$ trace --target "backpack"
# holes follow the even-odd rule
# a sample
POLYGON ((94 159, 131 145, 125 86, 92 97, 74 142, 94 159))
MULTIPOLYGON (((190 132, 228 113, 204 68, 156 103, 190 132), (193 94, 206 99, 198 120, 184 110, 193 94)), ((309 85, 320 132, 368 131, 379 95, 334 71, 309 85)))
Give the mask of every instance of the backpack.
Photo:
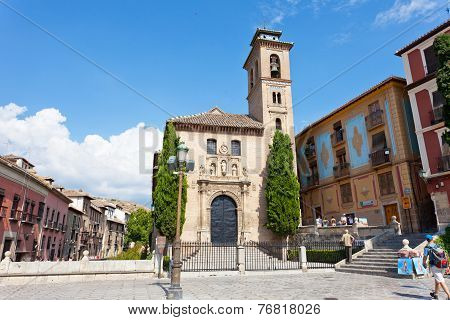
POLYGON ((430 260, 430 265, 435 266, 438 268, 445 269, 448 267, 448 258, 444 250, 438 247, 429 247, 429 253, 428 253, 430 260))

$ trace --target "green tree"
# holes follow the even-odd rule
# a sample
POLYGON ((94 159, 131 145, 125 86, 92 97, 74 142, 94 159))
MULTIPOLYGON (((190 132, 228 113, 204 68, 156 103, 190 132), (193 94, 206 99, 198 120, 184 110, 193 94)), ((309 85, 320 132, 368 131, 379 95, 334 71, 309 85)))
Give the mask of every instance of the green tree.
MULTIPOLYGON (((443 110, 443 117, 447 128, 450 128, 450 34, 443 34, 437 37, 436 37, 433 44, 435 53, 438 59, 439 66, 438 68, 436 82, 437 80, 438 90, 443 96, 445 102, 443 110)), ((443 133, 443 139, 450 145, 450 132, 443 133)))
POLYGON ((129 220, 127 223, 127 232, 125 236, 125 243, 128 244, 132 242, 141 243, 145 246, 149 246, 149 240, 151 231, 153 226, 152 215, 151 211, 140 208, 133 212, 132 212, 129 220))
POLYGON ((300 186, 294 171, 294 157, 291 145, 290 137, 277 130, 275 133, 268 158, 267 167, 267 182, 265 190, 265 195, 267 203, 267 221, 266 226, 276 234, 282 236, 288 236, 294 234, 299 226, 300 214, 300 209, 299 196, 300 186))
MULTIPOLYGON (((178 175, 173 174, 169 169, 167 163, 170 156, 176 156, 177 152, 177 147, 180 143, 179 139, 176 135, 175 129, 172 123, 169 121, 166 125, 162 150, 158 160, 158 172, 156 176, 156 187, 153 196, 155 224, 162 234, 166 236, 170 240, 174 240, 176 229, 177 206, 178 196, 178 175)), ((181 227, 183 226, 185 219, 185 212, 187 193, 187 180, 184 176, 183 183, 181 219, 181 227)))

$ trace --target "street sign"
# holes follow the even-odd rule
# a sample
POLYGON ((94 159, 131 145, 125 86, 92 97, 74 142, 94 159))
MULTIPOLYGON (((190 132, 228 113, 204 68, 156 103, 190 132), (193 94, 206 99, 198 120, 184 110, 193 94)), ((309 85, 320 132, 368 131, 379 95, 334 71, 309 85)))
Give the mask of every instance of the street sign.
POLYGON ((411 201, 409 196, 404 196, 403 198, 402 196, 402 201, 403 209, 411 209, 411 201))

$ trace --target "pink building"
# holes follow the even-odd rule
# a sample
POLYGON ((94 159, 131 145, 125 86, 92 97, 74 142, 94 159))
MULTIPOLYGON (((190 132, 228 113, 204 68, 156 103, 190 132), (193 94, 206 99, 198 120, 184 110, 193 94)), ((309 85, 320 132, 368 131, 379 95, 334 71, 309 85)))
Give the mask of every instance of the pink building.
POLYGON ((444 33, 450 34, 450 20, 447 21, 409 44, 395 53, 402 58, 406 75, 408 93, 410 100, 423 168, 423 177, 427 183, 427 188, 433 201, 435 210, 435 222, 441 229, 450 223, 450 211, 449 207, 450 191, 450 147, 442 141, 442 133, 448 130, 445 126, 443 119, 443 108, 446 100, 438 90, 436 79, 436 75, 438 67, 438 61, 433 48, 433 43, 436 37, 444 33))
POLYGON ((56 259, 61 238, 64 238, 64 216, 67 215, 68 205, 71 201, 52 185, 52 180, 39 177, 34 170, 34 166, 24 158, 13 156, 0 157, 0 254, 3 259, 5 251, 11 251, 14 261, 32 261, 36 259, 49 259, 53 248, 53 259, 56 259), (56 215, 52 220, 56 222, 56 228, 46 231, 47 212, 53 213, 54 210, 56 215), (43 247, 44 235, 46 239, 51 238, 50 247, 48 253, 43 247), (55 219, 59 211, 59 219, 55 219))

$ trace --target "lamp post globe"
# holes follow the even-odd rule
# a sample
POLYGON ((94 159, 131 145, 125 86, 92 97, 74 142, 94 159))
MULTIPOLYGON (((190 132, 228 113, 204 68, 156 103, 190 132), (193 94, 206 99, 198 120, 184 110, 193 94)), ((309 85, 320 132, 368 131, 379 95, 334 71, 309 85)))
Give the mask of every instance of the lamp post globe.
POLYGON ((179 162, 184 163, 186 160, 189 149, 184 143, 181 143, 177 148, 177 158, 179 162))

